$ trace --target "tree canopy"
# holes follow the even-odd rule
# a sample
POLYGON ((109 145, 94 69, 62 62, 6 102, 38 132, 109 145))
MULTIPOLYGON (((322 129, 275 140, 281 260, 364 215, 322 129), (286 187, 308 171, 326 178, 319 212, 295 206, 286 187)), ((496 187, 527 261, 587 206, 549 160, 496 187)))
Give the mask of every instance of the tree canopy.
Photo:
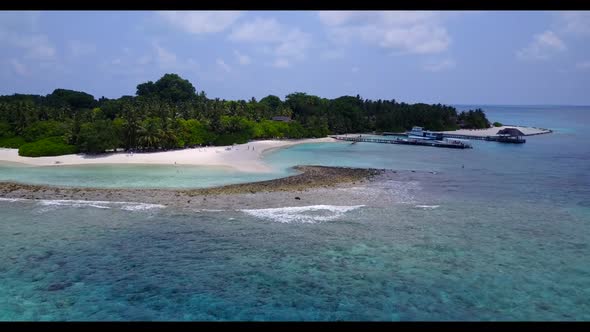
POLYGON ((136 96, 125 96, 115 99, 101 98, 97 100, 88 93, 58 88, 46 96, 17 94, 0 97, 0 146, 18 148, 31 155, 53 155, 57 153, 77 151, 89 153, 98 153, 119 148, 130 150, 149 150, 170 149, 208 145, 222 145, 246 142, 253 139, 321 137, 331 134, 377 131, 403 131, 415 126, 421 126, 431 130, 452 130, 460 127, 473 128, 485 128, 490 125, 482 109, 472 110, 458 114, 454 107, 438 104, 431 105, 422 103, 414 104, 400 103, 395 100, 375 100, 363 99, 359 96, 344 96, 333 99, 327 99, 301 92, 297 92, 287 95, 284 100, 274 95, 269 95, 258 101, 254 98, 247 100, 227 100, 207 97, 204 91, 197 92, 192 83, 176 74, 166 74, 155 82, 150 81, 137 85, 136 96), (287 117, 293 121, 285 122, 271 120, 276 116, 287 117))
POLYGON ((166 74, 156 82, 149 81, 138 85, 137 88, 137 96, 150 97, 156 97, 163 101, 170 103, 185 102, 194 99, 196 95, 196 88, 187 80, 182 78, 176 74, 166 74))

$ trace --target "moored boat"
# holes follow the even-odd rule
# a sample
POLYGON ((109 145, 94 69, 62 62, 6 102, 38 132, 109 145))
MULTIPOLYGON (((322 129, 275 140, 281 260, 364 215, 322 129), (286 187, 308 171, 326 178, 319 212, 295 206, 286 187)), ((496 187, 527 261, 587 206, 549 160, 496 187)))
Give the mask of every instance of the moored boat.
POLYGON ((407 132, 408 138, 416 139, 429 140, 440 140, 444 137, 443 136, 442 134, 423 130, 423 128, 418 126, 414 126, 411 131, 407 132))

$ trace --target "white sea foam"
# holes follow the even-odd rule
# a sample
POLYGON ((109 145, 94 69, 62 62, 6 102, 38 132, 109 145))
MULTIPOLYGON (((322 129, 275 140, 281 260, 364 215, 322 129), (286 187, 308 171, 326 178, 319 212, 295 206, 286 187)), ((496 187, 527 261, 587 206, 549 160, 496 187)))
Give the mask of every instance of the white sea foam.
POLYGON ((0 197, 0 201, 12 202, 23 201, 27 200, 28 199, 16 198, 6 198, 0 197))
POLYGON ((342 216, 347 212, 363 207, 365 205, 347 206, 321 205, 315 205, 311 206, 258 209, 245 209, 239 210, 245 213, 259 218, 268 219, 276 222, 287 223, 295 222, 308 223, 314 223, 324 221, 329 221, 334 220, 342 216))
POLYGON ((52 207, 91 207, 103 209, 119 208, 123 210, 132 211, 137 211, 148 210, 158 208, 164 208, 166 205, 133 202, 104 201, 97 201, 75 200, 38 200, 39 204, 43 206, 52 207))
POLYGON ((111 208, 105 205, 105 204, 110 202, 102 201, 95 201, 73 200, 39 200, 39 204, 43 206, 58 207, 56 206, 77 207, 92 207, 104 209, 109 209, 111 208))
POLYGON ((333 191, 340 191, 352 194, 366 202, 371 202, 370 205, 383 205, 388 206, 392 204, 403 203, 415 204, 417 201, 415 195, 421 188, 420 183, 416 181, 399 181, 389 180, 384 182, 373 183, 370 185, 360 185, 360 186, 331 189, 333 191))
POLYGON ((439 205, 417 205, 414 207, 418 208, 429 209, 435 209, 439 207, 439 205))
POLYGON ((163 208, 166 206, 164 205, 157 204, 139 203, 127 203, 128 205, 123 206, 121 209, 129 211, 134 211, 149 210, 154 209, 163 208))
POLYGON ((163 208, 165 209, 166 205, 135 202, 107 201, 76 200, 51 200, 47 199, 43 200, 36 200, 17 198, 4 198, 0 197, 0 201, 14 202, 21 201, 35 201, 40 205, 48 208, 67 207, 73 207, 77 208, 84 207, 91 207, 103 209, 119 208, 123 210, 132 211, 139 211, 163 208))
POLYGON ((164 208, 167 206, 159 204, 138 203, 130 203, 132 204, 126 203, 129 205, 126 205, 121 208, 122 210, 133 211, 141 211, 145 210, 158 209, 164 208))

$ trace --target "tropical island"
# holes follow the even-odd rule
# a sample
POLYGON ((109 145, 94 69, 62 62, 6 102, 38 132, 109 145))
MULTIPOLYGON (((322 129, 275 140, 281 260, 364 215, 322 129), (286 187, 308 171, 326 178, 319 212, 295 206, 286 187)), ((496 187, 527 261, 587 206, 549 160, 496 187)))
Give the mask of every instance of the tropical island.
POLYGON ((439 104, 431 105, 421 103, 409 104, 392 100, 373 100, 363 99, 358 95, 328 99, 299 92, 290 94, 283 100, 276 96, 270 95, 259 100, 228 100, 208 98, 204 91, 198 92, 192 83, 176 74, 166 74, 155 82, 151 81, 137 85, 136 96, 123 96, 117 99, 96 98, 88 93, 70 90, 57 89, 47 96, 17 94, 0 97, 0 147, 18 149, 18 155, 24 157, 58 156, 78 153, 95 154, 120 150, 139 152, 151 152, 210 146, 223 146, 246 143, 252 140, 322 138, 332 134, 371 132, 400 132, 418 126, 437 131, 490 128, 490 123, 481 109, 458 113, 454 107, 439 104))

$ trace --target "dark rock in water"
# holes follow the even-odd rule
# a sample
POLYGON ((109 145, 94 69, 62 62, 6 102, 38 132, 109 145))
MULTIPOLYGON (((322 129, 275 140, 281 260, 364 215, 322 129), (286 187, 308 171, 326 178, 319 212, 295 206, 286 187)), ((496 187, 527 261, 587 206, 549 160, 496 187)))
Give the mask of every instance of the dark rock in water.
POLYGON ((191 203, 191 200, 187 200, 187 203, 191 203))
POLYGON ((296 200, 300 200, 301 198, 297 196, 298 197, 295 197, 296 200))
POLYGON ((55 291, 62 290, 71 286, 72 286, 72 283, 70 282, 67 282, 63 283, 55 283, 48 286, 47 291, 55 291))

